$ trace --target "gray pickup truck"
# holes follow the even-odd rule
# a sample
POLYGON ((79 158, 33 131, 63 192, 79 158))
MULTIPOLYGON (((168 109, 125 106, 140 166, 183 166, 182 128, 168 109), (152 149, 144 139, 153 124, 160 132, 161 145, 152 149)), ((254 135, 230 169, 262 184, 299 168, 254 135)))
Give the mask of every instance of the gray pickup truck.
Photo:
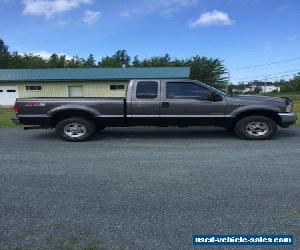
POLYGON ((197 126, 218 126, 234 131, 238 137, 245 139, 254 139, 259 140, 271 138, 277 132, 277 126, 285 128, 295 123, 297 116, 292 112, 293 104, 291 99, 260 96, 240 96, 228 95, 221 91, 195 80, 180 80, 164 79, 162 80, 131 80, 128 86, 126 98, 35 98, 17 99, 15 106, 16 118, 12 119, 16 123, 25 125, 25 129, 42 128, 55 128, 58 135, 67 141, 79 141, 88 140, 96 131, 109 127, 150 126, 176 126, 180 127, 197 126))

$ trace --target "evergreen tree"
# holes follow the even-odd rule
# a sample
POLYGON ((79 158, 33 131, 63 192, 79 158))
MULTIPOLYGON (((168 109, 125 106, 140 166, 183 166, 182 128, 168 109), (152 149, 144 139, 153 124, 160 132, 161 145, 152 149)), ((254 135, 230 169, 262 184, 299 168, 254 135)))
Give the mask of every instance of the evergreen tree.
POLYGON ((92 67, 90 68, 95 67, 95 61, 93 53, 92 55, 91 53, 85 62, 84 65, 86 67, 92 67))

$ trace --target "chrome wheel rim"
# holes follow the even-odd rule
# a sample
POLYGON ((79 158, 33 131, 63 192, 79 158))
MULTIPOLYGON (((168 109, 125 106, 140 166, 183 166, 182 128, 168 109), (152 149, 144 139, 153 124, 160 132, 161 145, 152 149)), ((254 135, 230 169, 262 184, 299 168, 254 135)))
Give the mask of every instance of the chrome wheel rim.
POLYGON ((68 136, 69 137, 73 138, 77 138, 82 136, 86 134, 86 127, 81 124, 77 123, 73 123, 66 125, 64 128, 64 134, 68 136))
POLYGON ((246 131, 248 135, 257 137, 266 135, 270 130, 270 128, 266 122, 265 122, 259 121, 261 122, 253 122, 249 123, 246 127, 246 131))

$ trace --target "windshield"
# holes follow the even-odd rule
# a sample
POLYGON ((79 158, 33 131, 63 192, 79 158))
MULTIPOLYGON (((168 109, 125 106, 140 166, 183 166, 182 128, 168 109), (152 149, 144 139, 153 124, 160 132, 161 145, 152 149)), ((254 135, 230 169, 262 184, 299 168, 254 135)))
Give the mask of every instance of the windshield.
POLYGON ((228 95, 226 93, 222 91, 211 86, 208 86, 213 90, 218 94, 221 95, 225 96, 223 95, 228 95))
POLYGON ((200 83, 210 89, 214 92, 217 92, 215 93, 222 96, 226 96, 228 94, 226 93, 225 92, 215 88, 202 82, 198 81, 196 82, 200 83))

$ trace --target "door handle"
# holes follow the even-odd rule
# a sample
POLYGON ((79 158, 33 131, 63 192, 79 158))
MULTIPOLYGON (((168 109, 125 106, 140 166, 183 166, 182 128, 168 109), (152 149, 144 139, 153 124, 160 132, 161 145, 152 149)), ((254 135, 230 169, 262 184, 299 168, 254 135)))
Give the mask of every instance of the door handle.
POLYGON ((162 102, 162 107, 164 108, 168 108, 170 106, 169 102, 162 102))

